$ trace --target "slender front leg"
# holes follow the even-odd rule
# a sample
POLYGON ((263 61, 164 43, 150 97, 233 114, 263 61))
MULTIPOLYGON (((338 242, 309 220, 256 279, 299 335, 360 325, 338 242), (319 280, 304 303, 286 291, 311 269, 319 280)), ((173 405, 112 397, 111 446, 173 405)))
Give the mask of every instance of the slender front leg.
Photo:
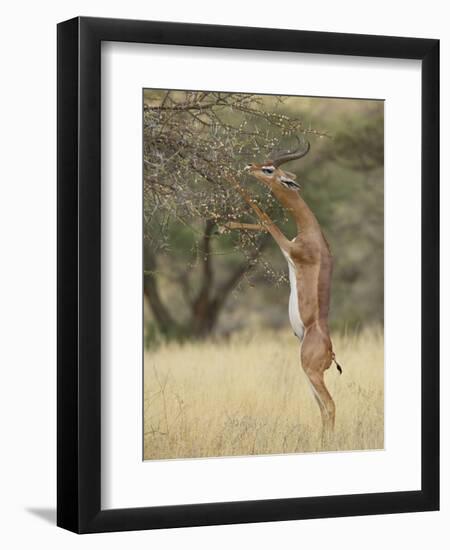
POLYGON ((233 222, 228 222, 224 224, 219 227, 219 232, 222 232, 227 229, 232 230, 236 229, 241 230, 253 231, 264 232, 268 232, 268 228, 260 224, 247 223, 239 222, 235 222, 231 221, 233 222))
POLYGON ((289 253, 291 246, 290 242, 283 233, 267 214, 258 206, 250 195, 240 184, 236 179, 229 175, 225 177, 229 183, 235 187, 244 200, 252 209, 260 220, 261 224, 271 235, 281 249, 287 253, 289 253))

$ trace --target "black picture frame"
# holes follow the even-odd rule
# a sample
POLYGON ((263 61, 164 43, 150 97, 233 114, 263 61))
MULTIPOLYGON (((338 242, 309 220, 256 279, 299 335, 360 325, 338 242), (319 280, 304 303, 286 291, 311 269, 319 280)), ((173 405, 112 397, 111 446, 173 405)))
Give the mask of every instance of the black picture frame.
POLYGON ((58 297, 57 328, 58 332, 57 419, 57 525, 78 533, 85 533, 362 515, 439 510, 439 44, 439 40, 287 30, 78 17, 58 24, 58 125, 57 130, 58 152, 58 297), (230 48, 422 60, 422 226, 421 421, 421 490, 413 491, 215 503, 101 510, 101 362, 101 245, 100 222, 101 202, 100 169, 101 163, 100 130, 101 125, 100 54, 102 41, 109 41, 230 48))

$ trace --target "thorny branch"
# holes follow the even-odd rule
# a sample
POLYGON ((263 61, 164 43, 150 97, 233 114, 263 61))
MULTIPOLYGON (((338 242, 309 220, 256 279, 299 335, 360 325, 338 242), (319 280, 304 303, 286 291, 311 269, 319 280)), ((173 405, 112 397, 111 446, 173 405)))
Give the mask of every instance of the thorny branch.
MULTIPOLYGON (((252 94, 212 92, 168 92, 147 93, 144 106, 144 227, 147 255, 155 263, 155 257, 170 251, 174 241, 171 227, 185 228, 195 241, 190 258, 186 257, 176 267, 172 267, 171 277, 180 281, 181 292, 195 319, 208 314, 214 320, 215 311, 221 308, 230 292, 257 262, 262 263, 267 274, 277 280, 281 278, 261 257, 261 251, 270 240, 265 230, 273 233, 272 226, 285 216, 272 196, 246 181, 244 186, 236 183, 241 180, 243 167, 252 160, 268 158, 274 150, 300 134, 328 135, 305 126, 300 119, 284 114, 282 97, 277 98, 278 109, 266 109, 264 97, 252 94), (213 242, 226 237, 233 245, 236 253, 245 258, 234 264, 225 277, 215 277, 215 254, 213 242), (221 237, 220 233, 232 228, 235 222, 244 224, 236 235, 221 237), (197 264, 200 276, 190 276, 197 264), (248 197, 257 196, 258 205, 248 197), (253 231, 259 225, 263 231, 253 231)), ((155 276, 151 269, 144 279, 149 301, 162 326, 168 324, 176 325, 162 299, 155 276)))

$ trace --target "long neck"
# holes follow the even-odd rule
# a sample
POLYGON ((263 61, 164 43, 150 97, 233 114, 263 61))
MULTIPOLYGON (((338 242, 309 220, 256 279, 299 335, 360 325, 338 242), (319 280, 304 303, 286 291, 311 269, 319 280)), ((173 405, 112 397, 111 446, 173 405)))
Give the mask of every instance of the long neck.
POLYGON ((272 189, 272 192, 277 200, 291 213, 296 223, 298 232, 302 231, 304 232, 310 230, 321 229, 315 216, 301 196, 295 191, 286 189, 282 189, 277 186, 272 189))

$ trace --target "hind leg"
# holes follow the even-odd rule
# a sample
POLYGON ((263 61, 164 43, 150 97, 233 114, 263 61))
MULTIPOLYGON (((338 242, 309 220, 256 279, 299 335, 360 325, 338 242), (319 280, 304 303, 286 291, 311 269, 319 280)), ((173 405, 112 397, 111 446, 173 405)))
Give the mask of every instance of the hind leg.
POLYGON ((324 378, 324 374, 331 364, 332 358, 330 339, 317 327, 311 327, 306 333, 302 344, 301 357, 302 367, 308 379, 316 401, 320 409, 322 424, 322 444, 325 445, 330 439, 334 428, 335 418, 335 404, 325 384, 324 378))
POLYGON ((315 398, 320 410, 322 423, 321 440, 323 446, 327 446, 330 442, 333 434, 335 421, 335 404, 330 394, 325 385, 323 372, 319 374, 316 372, 306 372, 311 385, 315 398))

